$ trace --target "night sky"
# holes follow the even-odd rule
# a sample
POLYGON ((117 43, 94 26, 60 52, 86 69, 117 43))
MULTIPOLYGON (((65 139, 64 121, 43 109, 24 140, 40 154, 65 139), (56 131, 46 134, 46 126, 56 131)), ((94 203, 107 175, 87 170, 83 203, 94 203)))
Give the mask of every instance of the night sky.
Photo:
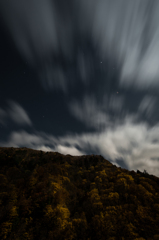
POLYGON ((61 153, 74 155, 97 154, 102 156, 117 166, 131 170, 146 171, 150 174, 159 176, 159 85, 159 0, 153 0, 47 0, 0 0, 0 147, 26 147, 46 151, 56 151, 61 153))

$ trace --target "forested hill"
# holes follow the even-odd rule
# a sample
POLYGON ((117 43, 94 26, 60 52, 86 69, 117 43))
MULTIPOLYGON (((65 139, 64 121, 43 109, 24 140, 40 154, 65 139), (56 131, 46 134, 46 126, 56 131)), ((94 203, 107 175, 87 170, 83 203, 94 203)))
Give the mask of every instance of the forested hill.
POLYGON ((73 156, 69 155, 65 155, 55 152, 45 152, 24 148, 1 148, 0 149, 0 239, 19 240, 97 240, 159 240, 159 178, 149 174, 145 171, 144 173, 126 170, 115 166, 101 156, 97 155, 73 156))

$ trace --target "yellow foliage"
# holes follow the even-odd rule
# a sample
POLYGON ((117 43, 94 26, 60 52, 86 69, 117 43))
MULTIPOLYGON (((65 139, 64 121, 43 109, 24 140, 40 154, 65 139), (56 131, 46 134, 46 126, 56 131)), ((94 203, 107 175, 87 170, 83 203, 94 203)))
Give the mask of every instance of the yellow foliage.
POLYGON ((91 190, 96 188, 96 184, 97 183, 93 182, 90 184, 90 188, 91 190))
POLYGON ((59 183, 53 182, 51 182, 51 187, 54 195, 57 191, 58 191, 62 189, 62 188, 59 183))
POLYGON ((37 182, 37 178, 33 176, 32 176, 29 183, 31 187, 34 187, 37 182))
POLYGON ((154 193, 155 191, 153 187, 147 182, 146 181, 142 181, 141 184, 145 187, 147 191, 154 193))
POLYGON ((15 206, 13 206, 10 212, 10 216, 13 217, 14 217, 18 216, 17 209, 17 207, 15 206))
POLYGON ((84 173, 82 171, 78 171, 77 173, 78 175, 82 175, 84 173))
POLYGON ((99 175, 102 177, 107 177, 107 175, 105 171, 105 169, 101 171, 99 171, 99 175))
POLYGON ((124 178, 119 178, 117 181, 117 183, 122 184, 124 185, 125 189, 129 189, 129 184, 127 184, 127 180, 124 178))
POLYGON ((66 161, 65 163, 65 167, 68 168, 70 168, 71 165, 66 161))
POLYGON ((81 225, 83 228, 87 228, 87 223, 86 219, 83 219, 79 218, 77 219, 73 219, 72 222, 75 227, 76 225, 76 229, 78 226, 78 229, 81 225))
POLYGON ((127 180, 131 181, 134 181, 134 178, 130 175, 126 175, 124 176, 127 180))
POLYGON ((65 219, 57 218, 57 223, 59 227, 59 230, 64 230, 68 224, 68 221, 65 219))
POLYGON ((120 178, 125 176, 125 173, 121 172, 117 175, 117 178, 120 178))
POLYGON ((22 235, 28 240, 32 239, 29 234, 30 233, 26 232, 22 235))
POLYGON ((63 175, 63 182, 68 183, 70 182, 70 179, 68 177, 64 177, 63 175))
POLYGON ((94 171, 94 166, 91 166, 90 169, 92 171, 94 171))
POLYGON ((148 208, 146 207, 142 207, 144 206, 139 205, 136 211, 136 213, 137 213, 139 218, 143 219, 147 218, 145 219, 149 219, 152 220, 150 216, 149 217, 148 208))
POLYGON ((124 178, 128 180, 129 181, 134 181, 134 178, 130 175, 123 173, 119 173, 117 176, 118 180, 120 178, 124 178))
POLYGON ((118 202, 119 198, 119 194, 117 192, 113 193, 115 192, 110 192, 108 196, 108 200, 112 203, 110 204, 115 204, 115 206, 118 202))
POLYGON ((46 218, 47 217, 53 216, 52 215, 54 211, 55 210, 53 210, 51 205, 47 205, 44 210, 46 218))
POLYGON ((61 219, 68 219, 70 215, 70 213, 69 209, 65 206, 59 204, 58 206, 57 204, 56 211, 58 215, 61 219))
POLYGON ((124 183, 124 185, 127 185, 127 182, 125 178, 120 178, 116 181, 119 183, 124 183))
POLYGON ((83 184, 87 183, 87 179, 83 179, 82 181, 82 185, 83 184))
POLYGON ((100 201, 100 198, 99 193, 97 188, 95 188, 91 190, 88 194, 92 202, 96 202, 100 201))
POLYGON ((138 191, 146 197, 151 201, 152 200, 153 202, 153 194, 146 190, 145 187, 143 187, 140 183, 138 186, 138 191))
POLYGON ((95 181, 95 182, 100 183, 102 182, 102 179, 98 176, 96 176, 95 181))
POLYGON ((131 223, 127 224, 127 230, 128 230, 130 235, 134 237, 138 237, 138 233, 135 233, 136 227, 130 222, 131 223))
POLYGON ((119 194, 117 192, 113 193, 115 192, 110 192, 108 197, 111 198, 115 199, 119 199, 119 194))
POLYGON ((93 208, 100 210, 104 207, 103 206, 102 202, 95 202, 97 203, 93 203, 93 208))
POLYGON ((3 236, 3 239, 6 239, 9 232, 11 232, 12 227, 12 223, 10 222, 3 222, 1 226, 1 229, 0 236, 3 236))

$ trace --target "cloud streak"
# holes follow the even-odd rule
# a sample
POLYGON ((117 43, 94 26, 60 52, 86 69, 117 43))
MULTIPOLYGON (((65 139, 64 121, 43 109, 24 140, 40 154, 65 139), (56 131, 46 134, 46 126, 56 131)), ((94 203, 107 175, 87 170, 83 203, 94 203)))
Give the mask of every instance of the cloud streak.
POLYGON ((72 100, 69 104, 68 108, 69 108, 71 114, 80 121, 86 124, 87 127, 92 127, 97 130, 102 130, 106 127, 111 126, 117 121, 121 121, 118 119, 117 114, 122 118, 123 113, 124 101, 124 97, 122 96, 111 94, 109 98, 106 94, 101 101, 97 101, 96 97, 94 95, 90 96, 86 95, 85 96, 82 101, 72 100), (110 111, 116 114, 115 118, 114 119, 112 115, 111 117, 110 111))
POLYGON ((26 111, 17 103, 13 101, 8 101, 10 106, 9 110, 8 108, 8 113, 11 119, 16 123, 22 125, 27 125, 31 126, 32 124, 30 119, 26 111))
POLYGON ((62 137, 55 137, 49 134, 41 132, 35 132, 31 134, 26 132, 27 131, 12 132, 6 142, 0 142, 0 146, 11 147, 23 147, 23 146, 35 149, 46 151, 57 151, 65 154, 78 155, 89 154, 93 153, 96 154, 96 149, 98 150, 99 154, 103 155, 106 159, 119 166, 119 160, 123 160, 123 161, 129 170, 137 170, 144 171, 144 169, 149 173, 159 176, 159 162, 158 158, 159 154, 159 125, 152 127, 148 126, 145 122, 139 123, 135 123, 132 117, 126 115, 124 122, 116 125, 112 128, 110 127, 101 132, 90 133, 76 134, 68 134, 62 137))
POLYGON ((8 109, 5 110, 1 109, 0 110, 0 123, 3 123, 1 124, 6 125, 6 121, 9 119, 10 119, 16 123, 16 124, 21 125, 27 125, 32 126, 32 123, 26 111, 16 102, 12 100, 8 100, 8 105, 9 105, 8 109))
MULTIPOLYGON (((37 68, 38 73, 43 85, 46 89, 53 88, 58 88, 66 92, 70 81, 68 81, 70 68, 75 69, 73 79, 80 75, 82 81, 87 84, 91 72, 94 67, 94 63, 91 60, 90 54, 84 51, 84 45, 88 39, 101 59, 109 59, 109 61, 116 65, 119 72, 119 81, 121 87, 133 87, 141 89, 156 88, 159 84, 158 78, 159 72, 159 68, 158 64, 159 60, 159 43, 158 39, 159 33, 159 14, 159 2, 155 0, 151 1, 147 0, 134 1, 130 0, 99 0, 98 2, 94 0, 68 1, 61 0, 60 2, 48 0, 27 0, 29 1, 8 0, 7 5, 5 0, 0 1, 0 10, 3 21, 8 28, 17 48, 23 56, 33 67, 37 68)), ((109 67, 108 71, 112 71, 109 67)))
POLYGON ((139 112, 143 113, 144 111, 149 118, 152 114, 155 108, 155 105, 156 101, 155 97, 147 95, 142 99, 142 100, 138 108, 139 112))

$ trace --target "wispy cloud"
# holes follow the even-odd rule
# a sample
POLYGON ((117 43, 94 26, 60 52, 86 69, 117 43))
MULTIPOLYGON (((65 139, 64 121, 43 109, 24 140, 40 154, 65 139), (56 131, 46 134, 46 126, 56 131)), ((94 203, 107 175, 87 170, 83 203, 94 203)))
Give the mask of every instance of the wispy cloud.
MULTIPOLYGON (((36 68, 45 88, 61 88, 65 93, 70 82, 69 68, 72 66, 71 72, 76 71, 74 77, 80 76, 84 83, 88 83, 90 74, 94 68, 90 55, 84 50, 83 45, 89 39, 101 59, 107 59, 114 64, 115 63, 120 73, 119 76, 121 87, 128 87, 133 86, 137 88, 143 89, 151 87, 157 87, 159 84, 158 78, 159 72, 158 61, 159 63, 159 43, 158 39, 159 33, 159 2, 146 0, 135 1, 129 0, 100 0, 96 1, 94 0, 68 1, 62 0, 59 5, 56 1, 46 0, 27 0, 29 1, 21 0, 8 0, 6 5, 5 0, 0 1, 0 9, 1 15, 12 36, 16 45, 20 52, 29 63, 36 68), (76 63, 78 66, 74 71, 76 63)), ((112 71, 109 67, 105 66, 107 68, 107 72, 112 71)))
MULTIPOLYGON (((89 127, 93 127, 96 129, 98 129, 105 126, 109 121, 109 117, 107 115, 105 110, 105 112, 101 110, 101 105, 97 104, 97 103, 94 97, 90 97, 86 96, 85 97, 82 102, 72 101, 71 102, 69 105, 69 109, 72 114, 79 120, 83 122, 89 127)), ((107 107, 106 105, 105 108, 107 107)))
POLYGON ((57 151, 63 154, 68 154, 76 156, 84 155, 84 153, 83 152, 78 150, 77 148, 73 146, 67 147, 68 146, 57 145, 56 149, 55 147, 56 151, 57 151))
POLYGON ((8 102, 10 107, 7 112, 8 112, 8 116, 16 123, 22 125, 30 125, 31 127, 32 123, 26 111, 17 103, 11 100, 9 101, 8 102))
POLYGON ((94 43, 98 48, 102 57, 104 58, 108 58, 113 61, 117 62, 117 65, 120 70, 120 81, 121 87, 128 87, 133 86, 137 88, 143 89, 151 87, 155 87, 159 85, 158 77, 159 73, 159 69, 158 65, 159 59, 159 43, 158 39, 159 33, 159 27, 158 23, 159 19, 159 1, 151 1, 145 0, 137 1, 125 0, 119 1, 115 0, 111 1, 107 0, 105 1, 101 0, 97 2, 95 1, 87 1, 87 3, 82 0, 81 6, 83 13, 83 21, 87 22, 85 26, 90 27, 94 43))
POLYGON ((96 130, 100 130, 104 129, 106 126, 110 126, 109 127, 113 125, 115 121, 119 120, 116 116, 116 120, 112 121, 112 117, 109 113, 109 111, 115 112, 113 113, 122 115, 122 113, 124 105, 124 97, 119 95, 117 96, 113 94, 109 97, 105 95, 102 100, 98 102, 95 96, 85 96, 82 101, 72 100, 70 104, 69 105, 69 109, 72 115, 87 125, 87 127, 92 127, 96 129, 96 130))
POLYGON ((100 132, 91 133, 75 134, 71 134, 61 137, 57 138, 51 135, 41 132, 35 132, 31 134, 25 131, 13 132, 11 134, 6 142, 0 142, 0 146, 11 147, 27 147, 35 149, 40 149, 44 151, 57 151, 65 154, 78 155, 82 155, 89 152, 89 154, 93 153, 96 154, 96 149, 98 150, 98 154, 102 155, 114 164, 118 165, 118 160, 122 159, 125 164, 129 170, 135 170, 139 169, 141 171, 147 170, 148 173, 153 174, 159 176, 159 162, 158 158, 159 154, 159 125, 152 127, 148 126, 145 122, 135 123, 133 117, 126 116, 123 123, 118 123, 113 127, 107 127, 104 131, 100 132))
POLYGON ((56 61, 60 56, 67 59, 67 63, 72 58, 74 27, 74 22, 72 18, 73 14, 75 17, 73 10, 74 5, 72 0, 66 3, 64 0, 61 5, 56 2, 51 0, 27 0, 29 1, 21 0, 19 3, 19 0, 11 1, 13 0, 8 0, 8 3, 2 0, 0 3, 0 10, 1 16, 11 35, 17 48, 27 63, 36 69, 44 87, 47 89, 58 88, 62 89, 64 92, 66 91, 65 72, 59 61, 56 61))
POLYGON ((148 117, 151 116, 151 115, 153 112, 155 108, 155 105, 156 101, 155 97, 147 95, 145 96, 144 97, 141 102, 138 109, 139 112, 145 112, 148 117))

